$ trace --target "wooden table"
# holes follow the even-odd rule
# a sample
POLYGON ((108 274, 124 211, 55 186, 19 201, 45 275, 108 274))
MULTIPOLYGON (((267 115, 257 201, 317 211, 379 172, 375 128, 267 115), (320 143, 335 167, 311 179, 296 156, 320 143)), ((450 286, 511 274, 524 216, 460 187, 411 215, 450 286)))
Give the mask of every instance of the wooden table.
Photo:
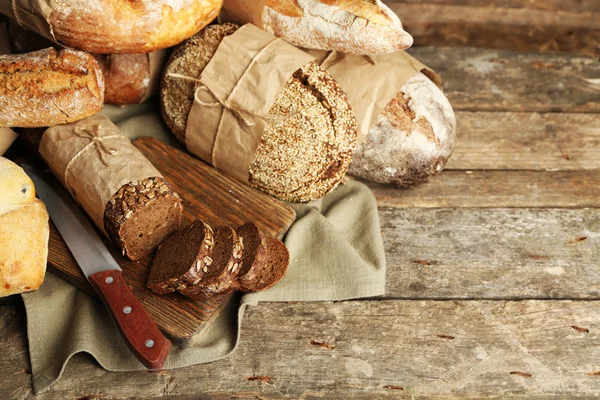
MULTIPOLYGON (((249 309, 243 323, 240 349, 231 357, 211 364, 158 373, 113 373, 102 370, 88 355, 78 355, 70 362, 61 380, 39 399, 80 399, 161 398, 178 399, 349 398, 418 397, 469 398, 507 397, 527 399, 587 398, 600 394, 600 63, 597 58, 572 53, 588 53, 598 42, 562 44, 573 54, 530 53, 470 48, 422 47, 410 52, 443 75, 446 92, 458 115, 458 143, 447 168, 429 183, 407 191, 372 185, 380 206, 381 227, 388 259, 387 293, 384 298, 331 303, 266 303, 249 309)), ((469 0, 456 1, 456 10, 436 0, 391 2, 396 12, 429 7, 430 18, 447 19, 423 33, 435 38, 435 30, 447 30, 452 15, 486 12, 487 22, 503 10, 508 15, 536 18, 542 34, 550 25, 559 30, 576 21, 598 21, 598 1, 482 1, 478 8, 469 0), (529 17, 521 16, 518 6, 537 7, 529 17), (555 10, 561 17, 546 23, 555 10), (487 3, 501 4, 488 10, 487 3)), ((18 303, 0 306, 0 398, 30 399, 32 395, 23 307, 18 303)), ((597 37, 599 26, 581 24, 579 29, 588 29, 587 37, 597 37)), ((507 34, 495 25, 480 24, 478 29, 499 30, 498 38, 507 34)), ((530 44, 534 50, 553 50, 535 46, 544 41, 535 37, 530 44)), ((488 44, 498 45, 488 34, 488 44)))

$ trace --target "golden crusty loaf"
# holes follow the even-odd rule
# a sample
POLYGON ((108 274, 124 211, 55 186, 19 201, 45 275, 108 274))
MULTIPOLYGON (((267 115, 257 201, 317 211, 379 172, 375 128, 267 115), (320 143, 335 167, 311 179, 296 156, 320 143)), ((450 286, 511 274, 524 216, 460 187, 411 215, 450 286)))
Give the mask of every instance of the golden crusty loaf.
MULTIPOLYGON (((313 62, 309 62, 294 73, 289 79, 270 108, 268 121, 250 165, 248 180, 250 185, 284 201, 305 202, 321 197, 337 186, 347 171, 356 142, 356 120, 345 95, 331 76, 313 62)), ((184 43, 175 50, 166 66, 161 87, 161 103, 164 118, 168 126, 179 140, 186 144, 186 131, 187 119, 194 100, 194 93, 199 83, 191 79, 180 79, 179 76, 199 77, 218 47, 222 39, 236 31, 238 27, 232 23, 208 27, 184 43)))
MULTIPOLYGON (((93 54, 99 65, 104 77, 105 86, 104 99, 104 104, 122 105, 135 104, 155 94, 158 86, 157 81, 161 74, 151 74, 151 62, 157 62, 157 68, 161 68, 164 57, 157 53, 166 51, 160 49, 158 52, 149 54, 93 54)), ((39 50, 50 47, 61 48, 63 47, 31 30, 25 28, 11 19, 8 24, 8 32, 10 43, 14 53, 25 53, 39 50)))
POLYGON ((19 166, 4 158, 0 157, 0 297, 37 289, 42 283, 45 273, 48 249, 49 227, 49 218, 44 205, 41 201, 35 198, 35 189, 31 180, 19 166))
POLYGON ((379 115, 372 126, 366 139, 356 150, 348 173, 361 178, 382 183, 390 183, 402 186, 408 186, 421 183, 442 170, 454 148, 455 140, 456 119, 450 103, 439 88, 428 78, 421 71, 407 81, 401 88, 395 98, 391 100, 379 115))
POLYGON ((79 120, 96 113, 102 108, 104 97, 104 80, 98 64, 92 56, 83 52, 66 49, 59 52, 51 48, 25 54, 0 55, 0 127, 41 127, 67 123, 79 120))
POLYGON ((239 24, 250 22, 283 39, 294 45, 309 48, 341 51, 346 53, 371 55, 390 53, 406 49, 412 45, 413 39, 403 28, 399 17, 379 0, 225 0, 220 18, 224 22, 231 22, 239 24))
MULTIPOLYGON (((56 41, 67 46, 94 53, 145 53, 175 45, 191 36, 212 21, 217 16, 223 0, 98 0, 92 1, 80 0, 51 1, 51 8, 36 12, 48 22, 51 33, 56 41)), ((30 9, 24 0, 0 0, 0 9, 13 18, 21 21, 30 28, 35 29, 37 24, 31 22, 27 15, 14 15, 19 8, 10 6, 12 2, 22 5, 21 9, 30 9)))

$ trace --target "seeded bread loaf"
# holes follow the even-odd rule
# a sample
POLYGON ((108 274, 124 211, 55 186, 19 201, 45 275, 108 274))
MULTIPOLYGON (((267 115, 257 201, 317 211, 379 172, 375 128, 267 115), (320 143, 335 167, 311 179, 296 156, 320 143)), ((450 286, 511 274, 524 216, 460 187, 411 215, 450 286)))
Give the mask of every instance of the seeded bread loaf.
POLYGON ((48 1, 32 2, 28 0, 0 0, 0 11, 30 28, 49 37, 53 37, 58 43, 93 53, 109 54, 114 53, 144 53, 173 46, 191 36, 213 20, 217 16, 223 0, 98 0, 94 1, 80 0, 48 1))
POLYGON ((238 280, 236 289, 245 292, 256 292, 265 290, 277 284, 284 276, 289 265, 289 252, 284 244, 280 240, 270 237, 265 237, 266 249, 268 256, 266 262, 256 271, 255 276, 251 279, 238 280))
POLYGON ((236 233, 242 238, 244 245, 244 251, 241 262, 241 266, 236 281, 238 287, 245 287, 257 278, 268 259, 267 239, 256 224, 250 222, 236 228, 236 233))
POLYGON ((160 245, 155 255, 147 286, 157 294, 169 293, 193 284, 198 281, 212 264, 212 258, 214 243, 214 237, 212 229, 207 223, 201 220, 195 220, 191 224, 175 233, 160 245))
POLYGON ((35 198, 35 189, 31 180, 19 166, 4 158, 0 157, 0 297, 38 289, 44 279, 48 250, 49 228, 49 218, 44 205, 41 201, 35 198))
POLYGON ((104 80, 98 64, 92 56, 83 52, 65 49, 57 53, 52 47, 31 53, 14 55, 0 55, 0 127, 37 127, 57 125, 76 121, 96 113, 102 108, 104 97, 104 80))
MULTIPOLYGON (((151 85, 150 54, 94 54, 93 57, 97 60, 103 75, 105 84, 104 103, 118 105, 136 104, 150 95, 149 90, 157 85, 151 85)), ((25 53, 51 47, 62 47, 48 39, 32 31, 25 28, 11 20, 8 25, 8 32, 12 48, 14 53, 25 53)))
POLYGON ((372 126, 366 139, 356 150, 349 170, 350 174, 367 180, 404 186, 414 185, 425 181, 442 170, 453 151, 455 142, 456 119, 450 103, 439 88, 420 71, 405 83, 395 98, 391 100, 379 115, 372 126))
MULTIPOLYGON (((284 201, 305 202, 321 197, 337 186, 347 171, 356 142, 356 121, 346 96, 330 75, 314 63, 310 61, 291 76, 270 109, 264 130, 249 167, 248 181, 250 185, 284 201)), ((195 91, 199 84, 194 77, 199 77, 215 53, 223 38, 234 33, 239 28, 232 24, 210 26, 176 48, 166 66, 161 86, 161 105, 165 122, 179 140, 186 144, 188 116, 193 105, 195 91), (193 79, 181 79, 182 75, 193 79)), ((205 153, 211 154, 211 148, 206 148, 205 153)))
POLYGON ((110 238, 122 251, 123 255, 132 260, 138 260, 151 252, 167 237, 178 229, 181 221, 182 205, 181 199, 164 178, 160 177, 152 177, 139 181, 131 182, 123 186, 111 198, 105 208, 104 215, 104 228, 110 238))
POLYGON ((221 22, 232 22, 237 24, 252 23, 296 46, 327 50, 331 49, 354 54, 379 54, 396 52, 410 47, 413 41, 412 37, 404 31, 398 16, 379 0, 225 0, 220 17, 221 22))

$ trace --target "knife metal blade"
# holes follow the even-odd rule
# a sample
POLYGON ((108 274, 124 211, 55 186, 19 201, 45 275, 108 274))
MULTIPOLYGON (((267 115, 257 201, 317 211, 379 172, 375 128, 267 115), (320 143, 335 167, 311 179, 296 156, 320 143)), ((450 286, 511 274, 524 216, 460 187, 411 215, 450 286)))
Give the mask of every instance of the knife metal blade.
POLYGON ((44 202, 51 218, 86 277, 98 272, 112 269, 117 270, 122 270, 104 244, 87 218, 66 190, 56 183, 44 177, 34 168, 27 165, 21 165, 33 181, 39 198, 44 202))
POLYGON ((129 288, 121 269, 79 207, 65 190, 47 174, 40 173, 33 167, 21 165, 34 183, 39 197, 45 204, 50 216, 86 277, 106 306, 115 324, 132 353, 148 368, 154 370, 162 368, 171 348, 171 343, 158 328, 150 315, 129 288))

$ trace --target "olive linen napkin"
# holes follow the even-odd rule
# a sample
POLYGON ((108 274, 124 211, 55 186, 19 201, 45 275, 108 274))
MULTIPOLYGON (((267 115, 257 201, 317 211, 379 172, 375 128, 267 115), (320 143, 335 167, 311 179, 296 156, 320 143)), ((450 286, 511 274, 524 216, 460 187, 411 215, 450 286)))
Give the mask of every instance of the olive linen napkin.
MULTIPOLYGON (((330 301, 384 295, 386 266, 375 197, 366 186, 355 181, 340 186, 322 199, 306 204, 291 204, 297 214, 296 220, 289 230, 284 240, 290 252, 290 267, 282 281, 267 291, 237 296, 212 323, 193 339, 191 345, 185 348, 173 347, 164 367, 170 369, 214 361, 230 355, 238 346, 245 307, 267 301, 330 301)), ((27 330, 34 391, 40 394, 57 381, 71 356, 80 352, 90 353, 103 368, 112 371, 131 371, 144 369, 125 345, 102 303, 49 272, 39 291, 23 294, 27 317, 27 330)), ((105 107, 105 111, 130 139, 151 135, 171 143, 172 139, 160 121, 154 105, 147 103, 124 110, 105 107)))

